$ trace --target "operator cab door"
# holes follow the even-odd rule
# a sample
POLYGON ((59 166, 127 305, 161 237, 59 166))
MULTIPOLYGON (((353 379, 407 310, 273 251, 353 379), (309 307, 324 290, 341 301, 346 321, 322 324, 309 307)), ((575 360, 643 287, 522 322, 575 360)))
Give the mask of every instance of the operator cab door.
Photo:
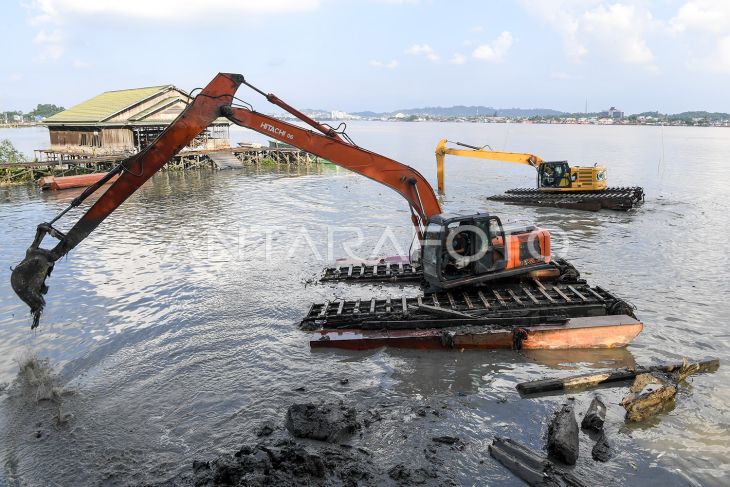
POLYGON ((570 187, 572 182, 571 180, 570 167, 567 161, 554 161, 552 162, 545 162, 539 167, 538 174, 538 188, 559 188, 570 187))
POLYGON ((500 271, 507 267, 507 251, 505 233, 503 227, 499 218, 491 216, 489 218, 476 222, 475 227, 479 229, 476 233, 480 243, 480 249, 483 255, 479 256, 474 265, 474 270, 476 275, 500 271), (486 242, 480 241, 486 237, 486 242))

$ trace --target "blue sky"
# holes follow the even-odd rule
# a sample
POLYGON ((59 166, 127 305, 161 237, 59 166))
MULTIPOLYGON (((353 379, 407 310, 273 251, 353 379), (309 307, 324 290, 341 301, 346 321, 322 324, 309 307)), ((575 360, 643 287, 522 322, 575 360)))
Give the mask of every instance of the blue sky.
MULTIPOLYGON (((29 111, 38 102, 71 105, 106 90, 171 83, 188 90, 205 84, 218 71, 239 72, 266 91, 273 92, 300 108, 389 111, 401 108, 459 104, 583 111, 587 97, 590 110, 596 111, 614 105, 632 113, 649 110, 672 112, 691 110, 730 111, 730 0, 517 0, 513 1, 357 0, 209 0, 202 2, 176 0, 24 0, 2 2, 2 69, 0 73, 0 110, 19 109, 29 111)), ((241 90, 240 94, 263 111, 268 111, 262 99, 241 90)))

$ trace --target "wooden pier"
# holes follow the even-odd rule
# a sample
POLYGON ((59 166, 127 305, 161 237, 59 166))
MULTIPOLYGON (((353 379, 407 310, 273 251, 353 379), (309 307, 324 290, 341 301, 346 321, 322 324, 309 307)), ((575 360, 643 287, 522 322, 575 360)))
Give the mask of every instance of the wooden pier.
MULTIPOLYGON (((254 144, 243 144, 234 148, 211 150, 185 150, 169 161, 163 169, 170 170, 223 169, 248 166, 308 166, 327 162, 315 156, 293 147, 271 147, 254 144)), ((0 186, 29 183, 46 176, 65 176, 104 172, 108 171, 134 154, 124 153, 92 156, 71 152, 48 150, 35 150, 36 160, 32 162, 5 164, 0 163, 0 186)))

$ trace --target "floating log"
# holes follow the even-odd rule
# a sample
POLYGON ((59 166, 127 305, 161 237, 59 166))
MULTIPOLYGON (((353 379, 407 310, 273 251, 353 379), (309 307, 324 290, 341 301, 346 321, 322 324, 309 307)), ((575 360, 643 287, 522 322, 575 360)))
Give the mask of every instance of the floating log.
POLYGON ((596 485, 594 481, 588 482, 577 477, 574 473, 568 472, 538 453, 510 439, 496 438, 489 447, 490 455, 511 471, 515 475, 531 486, 536 487, 586 487, 590 485, 596 485))
POLYGON ((555 414, 548 428, 548 437, 547 450, 550 455, 568 465, 575 465, 579 452, 579 442, 578 427, 573 408, 571 405, 563 405, 560 411, 555 414))
POLYGON ((582 421, 581 426, 582 428, 592 430, 597 432, 602 431, 605 420, 606 412, 606 407, 598 395, 593 399, 582 421))
MULTIPOLYGON (((563 378, 554 378, 531 381, 517 384, 518 391, 524 395, 561 391, 583 388, 584 389, 594 388, 601 385, 627 381, 633 379, 638 375, 643 373, 658 372, 673 373, 687 367, 684 363, 671 363, 644 367, 637 367, 633 369, 616 369, 598 373, 577 375, 563 378)), ((709 358, 694 362, 697 366, 695 372, 713 372, 719 368, 720 362, 718 358, 709 358)))

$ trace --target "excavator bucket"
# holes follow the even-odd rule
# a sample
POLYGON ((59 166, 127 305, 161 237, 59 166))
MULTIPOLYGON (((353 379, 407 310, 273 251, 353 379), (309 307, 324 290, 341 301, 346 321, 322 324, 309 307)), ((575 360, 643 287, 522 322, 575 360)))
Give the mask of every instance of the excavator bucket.
POLYGON ((55 262, 51 259, 49 251, 44 249, 31 247, 27 250, 25 258, 12 270, 11 279, 11 286, 20 299, 30 307, 30 312, 34 319, 30 329, 35 329, 39 323, 40 317, 45 305, 45 300, 44 296, 48 290, 45 280, 51 273, 55 262))

